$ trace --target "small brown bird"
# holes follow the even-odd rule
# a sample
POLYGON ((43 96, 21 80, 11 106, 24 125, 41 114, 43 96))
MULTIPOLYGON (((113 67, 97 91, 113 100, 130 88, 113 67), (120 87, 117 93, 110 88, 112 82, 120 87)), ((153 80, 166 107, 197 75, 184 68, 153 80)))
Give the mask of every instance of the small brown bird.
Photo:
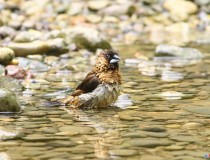
POLYGON ((83 81, 79 84, 75 91, 69 96, 59 101, 66 105, 69 105, 74 108, 100 108, 109 106, 111 104, 117 100, 120 90, 119 86, 121 83, 121 76, 119 72, 119 61, 120 59, 117 52, 113 50, 105 50, 99 54, 96 60, 96 64, 91 72, 87 74, 83 81))

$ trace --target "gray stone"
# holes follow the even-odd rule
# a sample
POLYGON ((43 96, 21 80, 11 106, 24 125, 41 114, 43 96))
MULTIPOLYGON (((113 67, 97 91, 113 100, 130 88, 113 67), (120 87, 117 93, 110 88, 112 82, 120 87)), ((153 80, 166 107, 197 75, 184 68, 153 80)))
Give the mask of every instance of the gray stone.
POLYGON ((41 72, 44 71, 48 71, 50 69, 49 66, 43 63, 36 60, 34 60, 22 57, 18 57, 17 59, 19 63, 19 67, 20 66, 25 69, 28 69, 32 71, 37 71, 41 72))
POLYGON ((158 56, 171 56, 187 58, 192 59, 201 59, 203 56, 203 54, 198 50, 194 48, 184 48, 170 45, 162 44, 158 46, 157 46, 155 51, 155 55, 158 56))
POLYGON ((15 93, 8 89, 4 88, 0 88, 0 112, 20 112, 22 108, 21 109, 20 103, 15 93))

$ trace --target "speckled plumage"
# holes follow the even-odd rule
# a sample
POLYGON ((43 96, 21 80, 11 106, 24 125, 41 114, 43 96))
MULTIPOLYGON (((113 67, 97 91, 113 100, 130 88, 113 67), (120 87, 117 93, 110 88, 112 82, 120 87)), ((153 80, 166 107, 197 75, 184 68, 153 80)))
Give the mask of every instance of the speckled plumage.
POLYGON ((121 76, 119 72, 119 63, 118 65, 119 59, 118 54, 116 51, 110 50, 105 50, 105 51, 99 54, 96 60, 96 64, 92 71, 89 73, 87 75, 84 79, 78 86, 74 92, 69 96, 61 100, 61 102, 72 107, 77 108, 101 108, 109 106, 111 104, 116 101, 120 92, 119 86, 121 83, 121 76))

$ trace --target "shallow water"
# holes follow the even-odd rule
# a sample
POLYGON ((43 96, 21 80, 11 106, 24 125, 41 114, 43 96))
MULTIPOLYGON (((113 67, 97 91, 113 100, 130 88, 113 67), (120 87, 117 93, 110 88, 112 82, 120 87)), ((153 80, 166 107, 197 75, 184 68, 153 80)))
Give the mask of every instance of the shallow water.
MULTIPOLYGON (((116 159, 165 160, 194 160, 192 159, 200 160, 204 159, 205 154, 210 153, 210 107, 209 89, 210 87, 210 73, 208 69, 210 65, 209 57, 207 56, 203 59, 193 64, 176 67, 172 65, 168 69, 164 62, 158 67, 158 74, 154 76, 150 76, 146 74, 142 75, 139 70, 136 64, 132 65, 121 63, 121 70, 123 79, 122 84, 122 93, 129 94, 134 103, 123 110, 118 108, 111 108, 103 110, 70 110, 66 108, 52 105, 46 101, 52 97, 61 97, 70 92, 87 72, 91 68, 85 69, 81 69, 81 72, 54 72, 50 71, 37 73, 37 79, 42 79, 39 83, 29 82, 29 87, 24 92, 19 94, 22 103, 25 107, 22 113, 15 115, 0 115, 0 122, 0 159, 5 159, 26 160, 31 159, 35 160, 42 159, 58 160, 75 159, 116 159), (180 73, 183 77, 175 80, 170 78, 177 75, 173 73, 180 73), (170 81, 162 79, 164 70, 166 74, 168 73, 170 81)), ((144 45, 136 47, 124 47, 116 46, 119 50, 123 60, 128 57, 133 58, 138 55, 151 59, 153 56, 153 47, 149 45, 144 45)))

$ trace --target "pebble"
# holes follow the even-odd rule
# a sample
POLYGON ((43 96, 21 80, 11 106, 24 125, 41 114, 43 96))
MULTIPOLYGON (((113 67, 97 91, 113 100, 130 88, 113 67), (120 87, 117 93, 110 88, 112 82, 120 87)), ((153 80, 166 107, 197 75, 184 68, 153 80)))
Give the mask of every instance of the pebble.
POLYGON ((157 127, 145 127, 141 128, 141 130, 151 132, 166 132, 166 129, 165 128, 157 127))
POLYGON ((109 0, 104 0, 99 3, 93 0, 89 1, 88 2, 88 7, 92 10, 97 10, 95 11, 103 9, 104 8, 109 5, 110 1, 109 3, 109 0))
POLYGON ((131 110, 127 110, 125 111, 119 112, 118 115, 119 119, 129 121, 142 120, 141 116, 140 118, 140 113, 137 111, 131 110))
POLYGON ((170 151, 184 150, 185 147, 184 146, 172 145, 170 146, 168 146, 164 148, 165 150, 170 151))
POLYGON ((124 148, 135 147, 139 147, 154 148, 160 146, 168 146, 172 144, 172 141, 165 139, 157 139, 147 138, 149 139, 143 138, 133 138, 135 139, 131 139, 126 141, 122 143, 122 145, 124 148))
POLYGON ((181 135, 177 135, 175 136, 170 136, 169 139, 170 139, 181 142, 199 142, 202 140, 198 137, 194 136, 187 136, 181 135))
POLYGON ((41 117, 46 116, 47 112, 41 111, 26 111, 28 112, 24 112, 22 115, 28 116, 31 117, 41 117))
POLYGON ((122 134, 122 137, 129 138, 143 138, 147 137, 146 132, 140 131, 134 131, 136 132, 122 134))
POLYGON ((198 11, 198 7, 192 2, 184 0, 167 0, 163 3, 163 7, 172 13, 184 12, 188 14, 192 14, 197 12, 198 11))
POLYGON ((187 123, 186 123, 183 125, 182 126, 183 129, 200 129, 203 125, 204 124, 193 122, 189 122, 187 123))
POLYGON ((155 155, 142 155, 140 159, 138 160, 166 160, 166 159, 157 155, 153 156, 155 155))
POLYGON ((21 146, 26 147, 42 147, 46 146, 46 143, 42 142, 34 142, 32 143, 29 142, 21 144, 21 146))
POLYGON ((116 149, 114 150, 109 150, 109 154, 112 156, 117 156, 126 157, 136 155, 138 155, 138 151, 129 149, 124 150, 126 149, 116 149))
POLYGON ((33 30, 28 30, 30 31, 25 31, 21 32, 15 36, 14 41, 16 42, 20 42, 22 43, 27 42, 31 42, 37 40, 39 40, 41 36, 43 33, 39 32, 41 31, 33 30))
POLYGON ((14 142, 10 141, 4 141, 6 142, 1 142, 0 145, 2 147, 10 147, 19 146, 21 144, 17 142, 12 141, 14 142))
POLYGON ((207 106, 186 106, 188 107, 184 107, 183 109, 189 112, 190 112, 203 115, 210 115, 210 108, 207 106))
POLYGON ((74 126, 64 126, 62 127, 61 128, 60 126, 59 131, 64 132, 75 132, 82 135, 85 134, 89 135, 87 134, 93 134, 95 132, 94 128, 88 127, 82 126, 84 127, 74 126))
POLYGON ((64 141, 58 140, 60 141, 57 141, 49 142, 48 145, 51 146, 58 148, 56 147, 72 147, 78 145, 74 142, 72 141, 64 141))
POLYGON ((29 136, 23 137, 24 140, 30 142, 42 142, 56 140, 67 140, 70 138, 66 137, 51 137, 53 136, 49 137, 38 135, 32 135, 34 136, 29 136))

